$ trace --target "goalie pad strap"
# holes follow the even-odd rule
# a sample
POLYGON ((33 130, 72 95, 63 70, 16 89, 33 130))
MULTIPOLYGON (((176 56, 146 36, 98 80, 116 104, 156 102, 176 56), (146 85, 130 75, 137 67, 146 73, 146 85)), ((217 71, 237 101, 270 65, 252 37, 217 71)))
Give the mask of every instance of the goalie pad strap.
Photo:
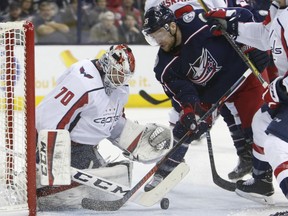
MULTIPOLYGON (((49 160, 49 158, 53 158, 54 149, 57 136, 57 132, 53 131, 49 131, 51 132, 48 132, 47 147, 47 156, 48 160, 47 161, 47 165, 48 179, 49 185, 53 185, 54 179, 54 177, 52 171, 52 160, 49 160)), ((41 169, 43 168, 41 165, 41 169)))

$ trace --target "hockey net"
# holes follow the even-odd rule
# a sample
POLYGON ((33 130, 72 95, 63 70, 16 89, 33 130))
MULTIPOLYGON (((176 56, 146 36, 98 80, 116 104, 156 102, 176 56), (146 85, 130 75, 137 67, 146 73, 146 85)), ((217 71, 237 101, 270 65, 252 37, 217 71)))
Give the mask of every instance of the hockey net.
POLYGON ((32 23, 24 21, 22 22, 12 22, 0 23, 0 215, 36 215, 36 201, 35 152, 35 119, 34 60, 34 29, 32 23))

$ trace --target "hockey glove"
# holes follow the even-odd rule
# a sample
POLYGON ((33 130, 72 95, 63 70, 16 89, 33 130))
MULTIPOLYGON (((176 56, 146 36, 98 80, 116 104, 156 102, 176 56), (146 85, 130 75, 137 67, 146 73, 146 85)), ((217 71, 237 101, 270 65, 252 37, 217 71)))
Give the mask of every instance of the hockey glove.
POLYGON ((180 123, 188 130, 193 130, 191 131, 197 130, 197 125, 195 113, 194 109, 191 104, 186 104, 182 106, 182 110, 180 114, 180 123))
POLYGON ((173 130, 173 134, 176 139, 181 139, 190 129, 192 132, 192 134, 186 142, 189 143, 195 139, 199 139, 202 134, 207 131, 208 128, 211 127, 212 122, 211 118, 209 118, 205 121, 197 122, 197 118, 198 119, 204 114, 205 114, 208 109, 201 106, 198 102, 193 108, 191 104, 187 104, 182 107, 182 111, 180 114, 180 119, 176 124, 173 130))
POLYGON ((238 20, 240 15, 238 14, 236 10, 228 9, 230 10, 220 9, 213 9, 209 11, 205 13, 204 13, 203 17, 207 20, 207 24, 209 25, 211 33, 216 36, 220 36, 223 34, 223 30, 225 31, 235 38, 238 36, 238 20))
POLYGON ((253 64, 257 69, 259 72, 263 72, 265 68, 269 65, 270 60, 270 56, 267 51, 262 51, 252 47, 245 45, 244 44, 241 48, 242 51, 246 54, 253 64))
POLYGON ((278 77, 272 82, 269 85, 264 91, 262 98, 268 105, 271 109, 275 109, 278 108, 280 103, 283 103, 288 104, 288 76, 287 72, 286 75, 283 77, 278 77))

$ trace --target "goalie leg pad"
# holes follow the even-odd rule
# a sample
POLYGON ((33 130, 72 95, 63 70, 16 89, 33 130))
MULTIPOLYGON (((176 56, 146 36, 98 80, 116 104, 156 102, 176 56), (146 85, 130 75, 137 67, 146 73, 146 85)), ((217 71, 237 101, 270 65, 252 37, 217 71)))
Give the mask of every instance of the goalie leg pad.
POLYGON ((42 130, 39 132, 38 141, 39 160, 40 168, 40 181, 41 185, 50 185, 48 186, 57 185, 67 185, 71 184, 70 167, 71 155, 70 140, 70 136, 68 130, 42 130))
POLYGON ((131 121, 127 119, 123 130, 120 136, 119 142, 117 144, 118 147, 126 151, 128 157, 133 160, 136 160, 143 163, 152 163, 157 161, 171 149, 173 145, 173 138, 172 131, 168 127, 153 123, 148 124, 144 125, 140 125, 131 121))

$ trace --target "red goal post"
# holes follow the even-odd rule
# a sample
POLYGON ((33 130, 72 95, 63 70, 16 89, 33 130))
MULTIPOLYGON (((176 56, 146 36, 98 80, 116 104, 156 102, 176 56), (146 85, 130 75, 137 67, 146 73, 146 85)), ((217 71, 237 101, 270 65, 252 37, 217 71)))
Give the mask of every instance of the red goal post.
POLYGON ((34 65, 34 28, 32 23, 27 21, 11 22, 0 23, 0 215, 36 215, 36 152, 35 109, 35 88, 34 65))

